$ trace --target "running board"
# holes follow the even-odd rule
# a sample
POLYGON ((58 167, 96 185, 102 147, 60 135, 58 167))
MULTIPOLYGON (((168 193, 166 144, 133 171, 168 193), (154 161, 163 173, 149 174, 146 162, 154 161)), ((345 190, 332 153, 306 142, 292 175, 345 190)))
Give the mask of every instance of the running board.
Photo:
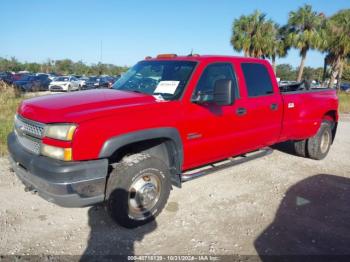
POLYGON ((264 148, 257 151, 254 151, 246 154, 231 158, 229 158, 225 160, 208 165, 192 170, 186 172, 181 175, 181 180, 182 182, 186 182, 200 177, 205 176, 220 170, 237 165, 271 154, 274 151, 270 148, 264 148))

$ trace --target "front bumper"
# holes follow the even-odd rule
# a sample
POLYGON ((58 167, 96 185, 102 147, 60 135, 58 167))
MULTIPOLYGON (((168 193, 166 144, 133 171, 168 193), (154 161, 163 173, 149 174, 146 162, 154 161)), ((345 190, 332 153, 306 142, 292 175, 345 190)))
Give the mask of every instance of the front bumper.
POLYGON ((40 196, 48 201, 64 207, 80 207, 93 205, 104 201, 106 180, 108 171, 108 160, 104 159, 88 161, 65 162, 33 154, 22 147, 19 143, 15 134, 11 133, 8 137, 8 148, 10 155, 9 159, 12 167, 18 177, 29 189, 37 191, 40 196))
POLYGON ((67 91, 68 89, 68 87, 64 86, 56 85, 52 85, 47 88, 51 91, 67 91))

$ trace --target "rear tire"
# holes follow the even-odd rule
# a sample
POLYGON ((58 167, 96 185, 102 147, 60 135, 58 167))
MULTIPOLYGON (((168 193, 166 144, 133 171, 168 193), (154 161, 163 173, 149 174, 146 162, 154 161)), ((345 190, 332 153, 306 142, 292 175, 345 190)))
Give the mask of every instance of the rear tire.
POLYGON ((293 144, 296 155, 302 157, 306 157, 306 150, 307 152, 306 148, 307 140, 302 140, 298 141, 293 141, 293 144))
POLYGON ((308 140, 307 146, 308 154, 311 159, 320 160, 326 157, 328 153, 333 140, 332 133, 332 122, 328 121, 323 121, 316 135, 308 139, 308 140))
POLYGON ((150 222, 162 211, 168 199, 170 193, 171 185, 169 169, 165 163, 159 159, 151 156, 148 154, 139 153, 125 157, 112 172, 107 184, 107 190, 106 194, 107 202, 107 209, 111 217, 120 225, 127 228, 134 228, 150 222))

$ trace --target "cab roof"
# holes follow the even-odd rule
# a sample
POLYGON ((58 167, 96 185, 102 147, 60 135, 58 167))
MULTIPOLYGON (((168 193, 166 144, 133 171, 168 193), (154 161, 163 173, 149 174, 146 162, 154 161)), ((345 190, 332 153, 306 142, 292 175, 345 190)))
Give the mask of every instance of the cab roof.
POLYGON ((165 60, 176 61, 192 61, 201 62, 208 61, 212 62, 218 60, 218 61, 231 60, 238 60, 242 62, 260 62, 265 61, 267 60, 257 58, 245 57, 233 56, 213 55, 197 55, 179 56, 172 54, 162 54, 164 55, 159 55, 155 57, 146 57, 145 60, 148 61, 161 61, 165 60))

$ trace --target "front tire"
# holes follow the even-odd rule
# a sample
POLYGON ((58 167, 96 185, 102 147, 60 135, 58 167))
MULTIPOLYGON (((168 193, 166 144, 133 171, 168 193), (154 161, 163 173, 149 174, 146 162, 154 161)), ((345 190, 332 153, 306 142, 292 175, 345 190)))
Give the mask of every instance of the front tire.
POLYGON ((169 197, 171 186, 169 169, 164 162, 159 159, 146 154, 141 153, 128 156, 123 159, 112 172, 107 184, 107 190, 106 194, 107 200, 107 209, 111 217, 120 225, 127 228, 134 228, 145 224, 153 220, 163 209, 169 197))
POLYGON ((308 151, 308 154, 311 159, 320 160, 326 157, 328 153, 333 140, 332 133, 332 122, 328 121, 323 121, 316 135, 308 139, 307 147, 308 151))

